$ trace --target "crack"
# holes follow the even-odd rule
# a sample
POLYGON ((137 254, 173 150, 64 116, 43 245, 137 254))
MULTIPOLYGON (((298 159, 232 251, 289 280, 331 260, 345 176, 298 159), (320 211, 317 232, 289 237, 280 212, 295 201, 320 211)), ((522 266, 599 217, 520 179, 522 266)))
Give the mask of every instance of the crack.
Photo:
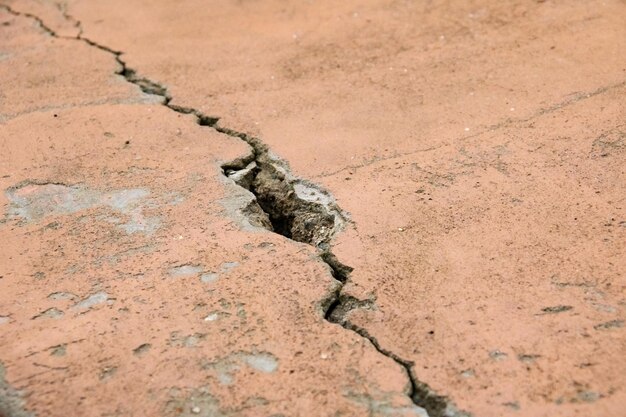
POLYGON ((450 145, 449 143, 442 143, 442 144, 426 148, 418 149, 405 152, 396 152, 387 156, 377 156, 357 164, 351 164, 332 171, 328 171, 318 174, 313 178, 321 178, 330 177, 345 171, 350 171, 353 173, 360 169, 379 163, 422 153, 431 152, 450 145))
POLYGON ((540 108, 525 118, 507 118, 497 123, 486 126, 472 134, 459 137, 452 141, 448 141, 439 145, 422 149, 413 150, 401 153, 397 153, 387 156, 375 157, 357 164, 348 165, 333 171, 322 172, 314 177, 321 178, 330 177, 345 171, 351 171, 355 172, 360 169, 372 165, 421 153, 430 152, 434 151, 446 146, 451 146, 453 143, 466 141, 483 135, 489 133, 495 132, 501 129, 524 125, 537 119, 542 116, 550 114, 573 105, 579 102, 626 86, 626 81, 622 81, 616 83, 599 87, 592 91, 584 92, 577 92, 570 95, 571 97, 549 106, 540 108))
POLYGON ((331 269, 343 270, 350 269, 342 265, 330 251, 331 241, 334 235, 344 227, 349 217, 339 208, 330 194, 319 187, 305 180, 295 177, 290 171, 288 164, 273 154, 263 142, 243 133, 224 128, 215 123, 211 126, 219 132, 242 139, 252 147, 253 160, 239 160, 228 163, 222 167, 225 175, 254 194, 259 205, 267 215, 273 231, 295 241, 310 244, 319 250, 324 260, 333 259, 331 269))
POLYGON ((549 106, 540 108, 532 113, 528 116, 523 118, 507 118, 504 120, 488 126, 473 134, 459 138, 462 141, 478 137, 486 133, 494 132, 500 129, 523 125, 541 117, 558 111, 576 104, 579 102, 589 99, 613 90, 622 88, 626 86, 626 81, 621 81, 609 85, 601 86, 592 91, 582 92, 577 92, 570 94, 570 97, 549 106))
POLYGON ((357 309, 362 309, 371 310, 376 308, 373 300, 360 300, 354 297, 343 294, 339 291, 336 298, 329 306, 325 314, 325 318, 330 322, 339 324, 343 327, 356 333, 362 337, 370 341, 376 350, 383 355, 393 360, 403 368, 410 382, 410 390, 408 394, 415 405, 425 409, 428 413, 429 417, 471 417, 471 414, 460 410, 446 397, 438 394, 425 383, 419 380, 416 376, 413 370, 414 362, 402 358, 381 346, 377 339, 373 336, 365 329, 356 325, 348 320, 348 316, 351 311, 357 309))
POLYGON ((68 13, 67 8, 67 4, 65 3, 55 3, 56 8, 66 21, 71 22, 73 27, 77 29, 78 32, 77 37, 79 37, 82 35, 83 31, 82 27, 81 22, 76 19, 71 15, 68 13))
POLYGON ((0 3, 0 7, 6 11, 14 16, 20 16, 29 18, 35 21, 40 28, 47 34, 52 37, 58 38, 62 36, 57 35, 55 31, 45 24, 42 19, 37 16, 30 13, 24 12, 18 12, 13 9, 9 6, 0 3))
POLYGON ((349 223, 349 216, 339 208, 331 194, 311 182, 293 175, 287 162, 277 156, 259 139, 238 131, 219 125, 219 117, 205 115, 197 109, 171 104, 172 98, 166 86, 137 74, 122 58, 123 53, 84 37, 81 22, 70 16, 64 5, 56 5, 63 16, 80 30, 76 36, 59 36, 38 17, 27 13, 20 13, 5 5, 0 6, 15 16, 24 16, 33 19, 52 37, 80 41, 113 55, 120 68, 116 73, 140 88, 142 92, 162 98, 161 104, 178 113, 195 116, 198 124, 246 142, 251 148, 252 154, 221 165, 223 174, 254 195, 255 199, 243 210, 251 219, 251 223, 295 241, 308 244, 315 247, 321 260, 328 266, 332 275, 340 284, 320 303, 324 318, 329 322, 340 325, 368 340, 379 353, 393 360, 403 368, 410 383, 409 397, 415 405, 426 410, 430 417, 470 417, 468 413, 460 411, 444 396, 438 395, 426 384, 418 380, 413 371, 414 363, 406 360, 381 346, 377 340, 364 329, 350 322, 347 318, 350 311, 359 308, 371 309, 375 307, 373 300, 362 300, 343 294, 344 285, 348 282, 353 268, 340 262, 331 250, 331 239, 349 223))

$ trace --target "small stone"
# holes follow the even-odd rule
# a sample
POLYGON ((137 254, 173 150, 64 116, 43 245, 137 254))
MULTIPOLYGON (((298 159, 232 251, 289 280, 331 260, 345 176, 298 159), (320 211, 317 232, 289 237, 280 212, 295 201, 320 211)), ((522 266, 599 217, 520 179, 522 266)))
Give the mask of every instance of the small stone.
POLYGON ((191 409, 191 412, 195 414, 199 414, 201 410, 199 407, 196 406, 191 409))

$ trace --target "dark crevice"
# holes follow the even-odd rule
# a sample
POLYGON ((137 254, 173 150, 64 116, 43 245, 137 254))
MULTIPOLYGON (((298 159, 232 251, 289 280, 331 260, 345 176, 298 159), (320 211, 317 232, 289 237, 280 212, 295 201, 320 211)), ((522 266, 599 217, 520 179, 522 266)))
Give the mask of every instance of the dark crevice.
POLYGON ((414 362, 405 360, 394 353, 382 347, 379 343, 376 338, 371 335, 363 328, 349 321, 348 316, 351 311, 357 309, 366 309, 370 310, 375 309, 375 304, 373 300, 360 300, 354 297, 338 293, 336 299, 330 303, 325 313, 325 317, 329 322, 336 323, 370 341, 377 351, 383 355, 393 360, 404 369, 410 382, 410 389, 408 394, 413 402, 415 404, 427 410, 430 417, 471 417, 469 413, 457 409, 454 405, 447 397, 436 394, 428 385, 418 380, 413 372, 414 362))
POLYGON ((353 270, 353 268, 342 263, 341 263, 333 253, 329 251, 325 251, 321 253, 322 260, 331 268, 331 272, 334 278, 342 283, 346 283, 348 279, 350 274, 353 270))
POLYGON ((360 300, 354 297, 340 293, 336 300, 329 307, 325 314, 325 318, 329 321, 334 323, 343 325, 347 323, 346 318, 349 312, 355 309, 366 309, 371 310, 376 308, 374 300, 360 300))
POLYGON ((53 37, 80 41, 113 55, 120 68, 117 73, 127 81, 139 87, 144 93, 161 97, 163 105, 180 114, 194 115, 199 125, 211 128, 219 132, 245 141, 252 149, 250 154, 222 165, 223 174, 254 195, 255 199, 242 210, 254 225, 265 228, 292 240, 311 245, 316 248, 321 259, 329 268, 332 275, 340 284, 320 304, 325 319, 356 333, 370 342, 379 353, 393 360, 403 367, 410 382, 410 397, 414 404, 427 410, 430 417, 465 417, 470 415, 457 410, 447 398, 436 394, 425 384, 417 380, 412 370, 414 364, 381 347, 377 340, 364 329, 355 325, 348 320, 349 312, 355 309, 371 309, 375 307, 373 300, 359 300, 342 292, 353 268, 340 262, 331 251, 331 242, 336 233, 342 229, 347 221, 347 215, 338 207, 330 194, 311 182, 295 177, 291 172, 287 163, 274 155, 262 141, 247 134, 218 125, 219 117, 208 116, 193 108, 171 104, 172 99, 166 86, 137 74, 122 58, 123 53, 100 44, 83 36, 81 23, 73 18, 63 8, 62 13, 80 29, 76 37, 59 36, 39 18, 30 14, 17 12, 5 5, 0 5, 11 14, 25 16, 35 20, 47 34, 53 37))
POLYGON ((295 241, 309 244, 319 249, 321 254, 329 252, 331 239, 346 223, 347 217, 339 208, 330 194, 313 184, 292 175, 287 163, 272 154, 266 145, 257 138, 219 126, 216 121, 211 127, 222 133, 238 138, 249 144, 252 150, 250 159, 242 159, 222 165, 224 174, 255 195, 258 205, 268 215, 273 231, 295 241))
POLYGON ((147 78, 139 77, 134 70, 127 67, 126 64, 119 59, 119 53, 116 53, 116 57, 118 58, 118 62, 122 65, 123 69, 120 73, 127 81, 138 86, 144 93, 163 97, 165 105, 167 105, 171 99, 168 94, 167 89, 159 84, 148 79, 147 78))
POLYGON ((20 16, 29 18, 36 22, 39 27, 47 34, 52 37, 59 38, 55 31, 53 31, 50 27, 45 24, 41 18, 32 14, 24 12, 25 13, 15 11, 10 7, 4 4, 0 4, 0 8, 5 10, 14 16, 20 16))

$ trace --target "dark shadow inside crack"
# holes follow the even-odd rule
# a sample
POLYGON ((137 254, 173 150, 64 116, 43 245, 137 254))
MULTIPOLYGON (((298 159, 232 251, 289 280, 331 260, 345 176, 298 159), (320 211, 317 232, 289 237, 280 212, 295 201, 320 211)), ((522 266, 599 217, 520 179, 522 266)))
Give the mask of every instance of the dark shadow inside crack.
POLYGON ((242 139, 251 146, 253 159, 241 159, 230 162, 222 166, 224 174, 254 195, 259 206, 267 215, 272 225, 272 231, 294 241, 309 244, 324 252, 329 251, 332 238, 344 226, 347 216, 338 208, 330 194, 316 186, 292 175, 287 164, 271 154, 267 147, 257 139, 240 133, 218 127, 217 130, 242 139))

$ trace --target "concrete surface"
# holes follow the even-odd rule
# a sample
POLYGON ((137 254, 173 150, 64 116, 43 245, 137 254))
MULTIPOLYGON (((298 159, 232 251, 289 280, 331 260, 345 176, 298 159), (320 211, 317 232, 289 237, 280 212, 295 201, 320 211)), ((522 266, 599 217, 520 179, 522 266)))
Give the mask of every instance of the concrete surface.
POLYGON ((626 317, 626 4, 622 1, 319 1, 69 1, 1 0, 0 71, 3 82, 0 104, 2 208, 0 267, 0 415, 103 416, 128 415, 283 416, 626 416, 626 317))

